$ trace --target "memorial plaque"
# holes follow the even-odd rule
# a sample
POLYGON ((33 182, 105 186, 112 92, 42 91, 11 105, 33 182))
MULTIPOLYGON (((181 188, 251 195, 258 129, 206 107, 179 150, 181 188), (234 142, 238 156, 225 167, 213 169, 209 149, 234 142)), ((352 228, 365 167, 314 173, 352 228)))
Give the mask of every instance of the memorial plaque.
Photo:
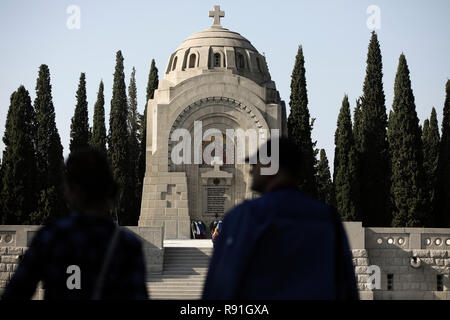
POLYGON ((211 216, 223 216, 225 212, 225 201, 226 199, 225 194, 228 188, 221 186, 209 186, 206 188, 207 198, 207 202, 206 207, 207 205, 206 215, 211 216))

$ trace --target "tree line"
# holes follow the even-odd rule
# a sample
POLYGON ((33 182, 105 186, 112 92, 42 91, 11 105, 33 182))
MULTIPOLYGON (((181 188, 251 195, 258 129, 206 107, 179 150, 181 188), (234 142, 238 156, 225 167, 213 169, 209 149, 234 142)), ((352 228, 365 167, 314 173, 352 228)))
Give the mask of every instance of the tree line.
MULTIPOLYGON (((63 170, 64 166, 63 149, 55 120, 55 111, 52 100, 52 90, 49 67, 43 63, 40 67, 36 85, 36 98, 33 104, 26 88, 22 85, 11 95, 3 139, 5 147, 0 165, 0 224, 45 224, 68 213, 69 209, 64 201, 63 170)), ((146 134, 146 122, 147 100, 152 99, 158 84, 158 69, 152 59, 148 80, 144 115, 137 111, 137 92, 134 67, 131 74, 127 96, 122 52, 118 51, 116 55, 116 62, 111 103, 108 134, 105 125, 104 83, 100 81, 93 117, 93 126, 89 127, 88 106, 86 91, 86 73, 81 73, 76 94, 76 104, 70 127, 70 152, 80 148, 91 147, 107 155, 113 171, 114 177, 120 187, 116 205, 111 213, 123 225, 137 225, 140 211, 142 185, 145 172, 146 134)))
POLYGON ((432 108, 430 117, 420 126, 416 110, 407 61, 404 54, 400 54, 394 87, 394 98, 392 108, 387 116, 382 79, 382 57, 377 34, 373 31, 368 48, 366 71, 362 94, 356 101, 352 119, 348 96, 344 95, 338 116, 335 134, 334 167, 333 178, 331 176, 325 150, 320 150, 319 160, 316 156, 319 152, 311 138, 313 123, 309 116, 303 49, 299 47, 292 76, 290 103, 291 112, 288 119, 288 136, 294 140, 301 152, 302 157, 299 161, 302 175, 298 183, 302 191, 334 207, 345 221, 362 221, 365 227, 450 227, 450 79, 446 82, 441 137, 439 130, 435 107, 432 108))
MULTIPOLYGON (((299 45, 291 78, 290 114, 287 120, 288 136, 296 143, 302 156, 298 161, 301 173, 298 184, 302 191, 334 207, 345 221, 362 221, 364 226, 377 227, 450 227, 450 79, 446 84, 446 95, 440 136, 435 107, 421 127, 416 112, 407 62, 404 54, 400 54, 394 88, 394 101, 388 118, 382 80, 382 56, 377 36, 374 31, 369 42, 362 96, 356 100, 352 118, 348 95, 343 96, 334 137, 335 147, 333 178, 331 174, 325 150, 317 148, 311 137, 314 122, 309 113, 303 48, 299 45)), ((22 85, 11 96, 3 140, 5 148, 0 166, 0 224, 44 224, 53 219, 67 214, 68 210, 64 201, 62 181, 63 149, 56 125, 48 66, 41 64, 36 85, 36 98, 33 105, 28 92, 22 85)), ((117 51, 108 132, 105 127, 104 84, 100 82, 93 117, 93 126, 89 128, 88 107, 86 92, 86 74, 81 72, 76 98, 76 104, 70 130, 70 152, 81 147, 90 146, 107 155, 120 190, 112 214, 123 225, 136 225, 139 217, 143 182, 145 171, 147 101, 152 98, 158 86, 158 70, 153 59, 149 72, 144 113, 137 112, 137 92, 134 67, 131 74, 127 96, 122 52, 117 51)))

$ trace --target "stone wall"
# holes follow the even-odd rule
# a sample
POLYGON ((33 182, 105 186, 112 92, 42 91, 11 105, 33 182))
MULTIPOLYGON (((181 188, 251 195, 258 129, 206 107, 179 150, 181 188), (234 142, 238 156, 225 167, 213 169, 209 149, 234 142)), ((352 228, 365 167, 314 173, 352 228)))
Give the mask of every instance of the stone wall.
POLYGON ((349 239, 353 255, 353 260, 361 299, 389 300, 394 299, 443 299, 450 300, 450 229, 436 228, 363 228, 360 222, 344 223, 349 239), (378 266, 380 270, 380 288, 371 290, 369 278, 374 272, 369 272, 369 266, 378 266))
MULTIPOLYGON (((443 299, 450 300, 450 229, 410 228, 363 228, 361 222, 348 222, 344 223, 353 255, 353 260, 361 299, 381 299, 385 300, 396 299, 443 299), (373 266, 379 267, 380 288, 371 289, 369 280, 374 277, 373 266)), ((0 293, 10 279, 17 267, 21 257, 28 247, 33 236, 40 227, 36 226, 8 226, 0 225, 0 293)), ((163 248, 164 231, 163 227, 125 227, 137 235, 142 242, 148 273, 161 273, 163 269, 164 247, 163 248)), ((35 295, 34 299, 43 299, 43 290, 39 287, 35 295)))
MULTIPOLYGON (((39 230, 40 226, 4 225, 0 225, 0 295, 3 290, 9 280, 10 280, 20 261, 22 256, 28 248, 35 233, 39 230)), ((164 232, 163 227, 124 227, 136 235, 141 240, 147 269, 147 275, 158 273, 162 273, 163 267, 164 250, 163 246, 164 232)), ((43 299, 43 294, 42 285, 40 283, 33 299, 43 299)))

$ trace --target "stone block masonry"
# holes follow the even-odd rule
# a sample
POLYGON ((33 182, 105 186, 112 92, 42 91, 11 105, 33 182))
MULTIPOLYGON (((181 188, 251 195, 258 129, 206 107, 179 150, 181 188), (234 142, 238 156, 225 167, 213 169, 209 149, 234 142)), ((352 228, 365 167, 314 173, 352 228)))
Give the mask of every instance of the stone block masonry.
POLYGON ((427 299, 450 300, 450 267, 448 261, 450 254, 450 229, 436 228, 364 228, 354 223, 345 223, 346 228, 352 248, 353 258, 361 299, 391 300, 400 299, 427 299), (369 277, 374 278, 374 273, 368 274, 368 266, 378 266, 380 270, 380 288, 369 289, 369 277), (364 234, 364 240, 355 241, 350 236, 364 234))
MULTIPOLYGON (((410 299, 429 299, 450 300, 450 229, 406 228, 363 228, 360 222, 344 223, 353 256, 353 263, 359 291, 361 299, 375 300, 410 299), (373 272, 369 272, 374 266, 378 266, 380 270, 380 288, 369 289, 370 280, 374 276, 373 272)), ((8 226, 0 225, 0 293, 17 268, 22 255, 26 252, 32 238, 40 226, 8 226)), ((149 280, 163 273, 163 264, 165 255, 164 242, 164 227, 159 225, 154 227, 125 227, 137 235, 142 242, 149 280)), ((43 299, 43 290, 41 285, 36 292, 34 299, 43 299)))

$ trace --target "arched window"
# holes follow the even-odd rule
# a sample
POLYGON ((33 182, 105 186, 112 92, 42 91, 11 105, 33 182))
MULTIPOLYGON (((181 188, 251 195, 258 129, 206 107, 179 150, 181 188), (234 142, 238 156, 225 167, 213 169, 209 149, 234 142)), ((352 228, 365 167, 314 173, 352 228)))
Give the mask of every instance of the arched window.
POLYGON ((189 58, 189 68, 194 68, 195 66, 196 59, 196 55, 195 54, 191 54, 189 58))
POLYGON ((258 67, 259 72, 262 72, 260 61, 258 56, 256 59, 257 65, 257 69, 258 67))
POLYGON ((244 57, 241 53, 237 53, 237 68, 239 69, 243 69, 245 68, 245 64, 244 57))
POLYGON ((175 57, 173 63, 172 67, 172 71, 175 70, 177 62, 177 57, 175 57))
POLYGON ((219 53, 215 53, 214 56, 214 67, 221 67, 221 65, 220 61, 221 55, 219 53))

